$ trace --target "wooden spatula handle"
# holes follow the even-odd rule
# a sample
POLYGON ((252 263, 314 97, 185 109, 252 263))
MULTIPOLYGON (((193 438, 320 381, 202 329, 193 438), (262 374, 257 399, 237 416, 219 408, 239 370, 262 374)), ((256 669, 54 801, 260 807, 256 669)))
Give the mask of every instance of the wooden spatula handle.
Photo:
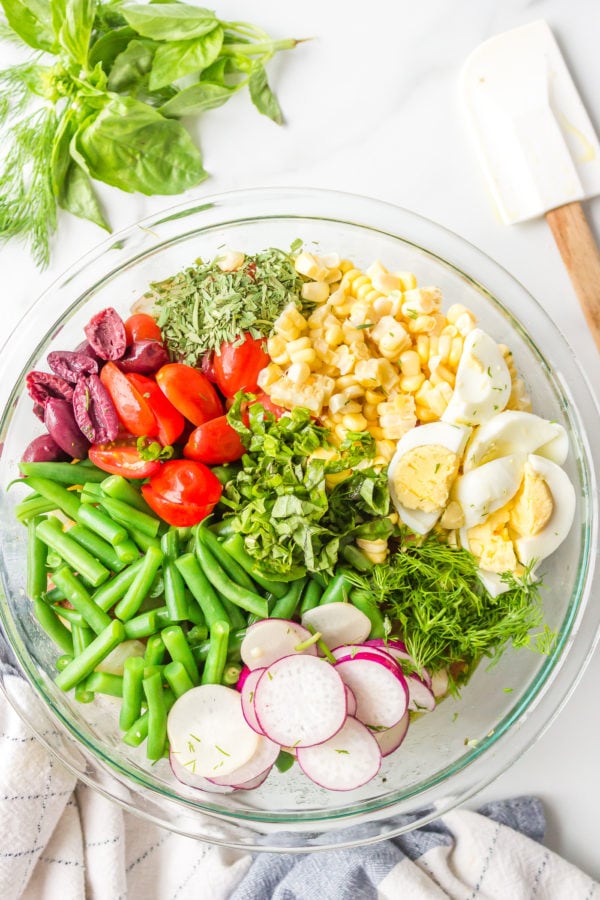
POLYGON ((577 294, 591 333, 600 351, 600 253, 580 203, 574 202, 546 212, 546 219, 550 227, 568 273, 577 294))

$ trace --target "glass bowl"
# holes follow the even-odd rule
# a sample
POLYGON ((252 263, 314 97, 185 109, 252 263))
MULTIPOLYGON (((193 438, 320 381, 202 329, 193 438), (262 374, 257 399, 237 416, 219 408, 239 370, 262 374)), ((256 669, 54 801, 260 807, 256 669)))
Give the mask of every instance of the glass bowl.
POLYGON ((573 689, 593 649, 600 620, 600 605, 591 603, 598 524, 597 475, 585 430, 598 422, 598 409, 571 349, 539 305, 514 278, 466 241, 421 217, 385 203, 351 195, 311 190, 272 189, 237 192, 181 205, 146 220, 106 242, 75 265, 33 305, 2 350, 3 413, 0 425, 1 567, 6 601, 1 607, 1 625, 36 699, 33 708, 24 709, 13 679, 5 679, 4 691, 44 744, 84 781, 131 811, 178 832, 218 844, 249 849, 297 851, 370 842, 417 827, 466 800, 517 760, 548 725, 573 689), (545 618, 558 636, 550 656, 509 648, 491 670, 482 662, 458 698, 449 698, 414 723, 400 751, 385 759, 379 776, 358 791, 337 794, 319 788, 297 771, 274 772, 260 789, 225 795, 205 795, 175 782, 166 760, 150 766, 142 752, 120 743, 115 701, 105 697, 83 706, 53 684, 55 649, 34 620, 25 590, 26 530, 14 519, 13 507, 22 496, 20 485, 7 490, 25 445, 40 431, 23 384, 29 369, 44 367, 47 351, 74 347, 83 337, 83 327, 93 314, 109 304, 125 315, 150 282, 167 277, 200 257, 211 258, 222 246, 252 252, 271 246, 286 248, 297 238, 320 251, 337 251, 363 267, 380 258, 389 268, 414 271, 420 284, 440 286, 446 306, 459 301, 475 312, 482 327, 513 350, 516 366, 530 391, 536 413, 561 422, 569 432, 571 447, 566 469, 577 490, 577 512, 569 537, 543 567, 545 618))

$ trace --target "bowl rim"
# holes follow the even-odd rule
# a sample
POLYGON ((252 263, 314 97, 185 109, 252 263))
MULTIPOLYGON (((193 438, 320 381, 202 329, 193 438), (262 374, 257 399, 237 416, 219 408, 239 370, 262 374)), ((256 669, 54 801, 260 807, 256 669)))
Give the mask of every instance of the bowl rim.
MULTIPOLYGON (((459 273, 508 313, 512 324, 516 325, 522 336, 550 372, 544 356, 527 334, 521 323, 484 283, 470 274, 462 265, 463 253, 481 263, 481 270, 495 273, 500 282, 507 281, 525 295, 563 353, 567 351, 568 369, 577 374, 577 383, 563 377, 560 389, 572 404, 572 410, 585 451, 583 458, 589 469, 584 474, 593 487, 597 479, 597 467, 590 451, 585 427, 581 419, 580 406, 585 405, 582 398, 573 403, 573 388, 598 413, 597 400, 572 348, 545 311, 517 279, 473 244, 444 227, 418 214, 384 201, 349 193, 309 188, 269 187, 227 192, 185 201, 146 217, 103 241, 76 261, 46 289, 21 318, 3 345, 2 362, 9 356, 6 351, 16 330, 35 322, 39 308, 64 285, 77 281, 91 263, 102 260, 108 251, 127 246, 128 238, 154 232, 162 226, 185 219, 197 213, 233 208, 247 211, 242 217, 217 222, 223 226, 236 222, 268 218, 293 218, 295 214, 286 207, 296 204, 303 214, 297 218, 328 219, 333 223, 349 224, 386 234, 419 248, 459 273), (400 230, 378 227, 364 220, 372 215, 374 220, 390 223, 392 219, 405 220, 415 235, 433 229, 437 239, 451 248, 453 257, 432 247, 429 235, 427 243, 404 237, 400 230), (247 213, 261 206, 271 209, 271 215, 261 216, 247 213), (340 218, 336 204, 350 215, 350 210, 357 211, 350 219, 340 218), (323 209, 321 216, 308 211, 316 206, 323 209), (331 215, 325 214, 330 207, 331 215)), ((428 798, 433 788, 468 769, 475 775, 473 783, 425 818, 400 828, 398 832, 386 831, 386 836, 416 827, 463 802, 497 777, 537 739, 556 717, 575 688, 600 636, 598 621, 587 643, 586 652, 557 700, 548 705, 548 690, 556 680, 557 673, 569 660, 569 651, 577 634, 581 631, 581 620, 588 607, 588 601, 592 588, 594 560, 588 551, 588 559, 577 583, 578 601, 573 606, 565 628, 561 628, 561 640, 558 654, 540 668, 545 677, 535 679, 536 691, 526 691, 509 715, 505 716, 504 726, 493 739, 474 747, 447 770, 442 771, 425 792, 413 791, 402 799, 428 798), (479 774, 477 765, 491 745, 496 743, 516 724, 527 724, 532 732, 524 743, 517 741, 518 748, 507 754, 491 774, 479 774), (541 704, 549 709, 539 725, 531 730, 531 715, 541 704)), ((295 818, 312 825, 333 821, 350 823, 359 816, 389 812, 399 805, 394 799, 383 802, 380 797, 369 809, 370 801, 365 801, 344 808, 347 812, 324 820, 322 814, 305 816, 300 812, 293 813, 295 818)), ((208 804, 199 804, 171 794, 170 798, 206 815, 231 820, 249 827, 266 822, 284 826, 290 819, 256 815, 248 816, 226 810, 216 811, 208 804)), ((90 742, 86 741, 68 721, 53 707, 47 706, 71 735, 84 744, 96 759, 130 779, 133 773, 107 757, 90 742)), ((591 527, 588 537, 588 549, 597 533, 597 491, 592 491, 591 527)), ((40 688, 28 665, 24 665, 21 653, 17 653, 19 664, 40 694, 40 688)), ((177 239, 169 238, 147 246, 139 256, 144 256, 177 239)), ((75 772, 78 776, 116 801, 121 802, 83 773, 75 772)), ((140 781, 135 774, 133 780, 158 794, 162 793, 157 784, 140 781)), ((4 408, 3 423, 17 392, 18 383, 14 388, 4 408)), ((106 271, 104 279, 112 276, 121 269, 122 262, 106 271)), ((201 232, 210 226, 199 224, 193 232, 201 232)), ((140 257, 127 256, 130 265, 140 257)), ((356 841, 345 845, 336 841, 335 846, 353 846, 356 841)), ((278 849, 259 845, 255 849, 278 849)), ((88 283, 85 293, 94 289, 88 283)), ((76 306, 82 295, 68 308, 76 306)), ((34 355, 39 353, 39 344, 33 351, 34 355)), ((15 649, 14 634, 10 645, 15 649)), ((43 343, 51 329, 41 338, 43 343)), ((130 811, 141 813, 125 804, 130 811)), ((179 235, 179 240, 186 236, 188 232, 179 235)), ((565 368, 565 357, 561 357, 561 362, 565 368)), ((42 742, 48 747, 48 741, 42 738, 42 742)), ((290 853, 290 847, 280 848, 290 853)))

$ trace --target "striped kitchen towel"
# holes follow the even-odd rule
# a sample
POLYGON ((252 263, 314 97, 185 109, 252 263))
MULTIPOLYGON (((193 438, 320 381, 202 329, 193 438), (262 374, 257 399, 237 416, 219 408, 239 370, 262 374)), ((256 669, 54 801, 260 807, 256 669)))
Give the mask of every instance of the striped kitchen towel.
MULTIPOLYGON (((600 900, 600 885, 541 844, 545 822, 541 804, 532 796, 492 803, 476 812, 459 810, 391 840, 369 843, 376 833, 373 825, 361 826, 359 832, 337 832, 339 841, 357 835, 363 843, 360 847, 298 855, 284 852, 291 838, 287 833, 269 837, 283 852, 252 855, 220 848, 174 834, 138 819, 79 782, 43 748, 0 694, 0 897, 4 900, 231 900, 407 900, 454 898, 461 900, 600 900)), ((0 662, 0 668, 26 704, 30 688, 7 663, 0 662)))

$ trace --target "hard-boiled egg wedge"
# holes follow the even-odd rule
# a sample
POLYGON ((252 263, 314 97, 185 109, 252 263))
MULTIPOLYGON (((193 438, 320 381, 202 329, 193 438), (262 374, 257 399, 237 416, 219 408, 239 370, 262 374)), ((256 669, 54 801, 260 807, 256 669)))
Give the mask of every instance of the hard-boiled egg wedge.
POLYGON ((553 553, 566 537, 571 527, 575 513, 576 499, 575 490, 567 474, 557 464, 539 455, 531 454, 528 458, 522 493, 517 499, 511 511, 510 522, 511 528, 519 535, 514 542, 518 559, 524 565, 529 565, 535 560, 541 560, 553 553))
POLYGON ((450 489, 457 475, 463 452, 471 430, 467 427, 443 422, 437 422, 414 427, 400 439, 388 469, 388 479, 391 498, 402 522, 417 534, 425 534, 433 527, 447 503, 450 489))
POLYGON ((522 478, 524 458, 520 453, 498 458, 472 469, 457 479, 453 495, 463 509, 465 528, 471 528, 485 521, 489 515, 507 504, 518 491, 522 478))
POLYGON ((515 571, 517 567, 517 560, 508 527, 510 513, 506 506, 489 515, 483 523, 469 528, 465 527, 460 529, 461 544, 478 558, 479 568, 485 572, 499 574, 509 571, 515 571))
POLYGON ((480 425, 505 408, 510 396, 511 388, 511 378, 508 368, 497 343, 483 330, 475 328, 466 337, 457 371, 454 390, 447 407, 442 416, 442 421, 456 424, 473 425, 480 425))
POLYGON ((465 472, 499 457, 506 456, 516 452, 525 454, 536 453, 560 465, 565 462, 568 452, 568 436, 563 426, 555 422, 551 422, 531 413, 512 410, 507 410, 497 414, 474 431, 465 453, 464 468, 465 472))

